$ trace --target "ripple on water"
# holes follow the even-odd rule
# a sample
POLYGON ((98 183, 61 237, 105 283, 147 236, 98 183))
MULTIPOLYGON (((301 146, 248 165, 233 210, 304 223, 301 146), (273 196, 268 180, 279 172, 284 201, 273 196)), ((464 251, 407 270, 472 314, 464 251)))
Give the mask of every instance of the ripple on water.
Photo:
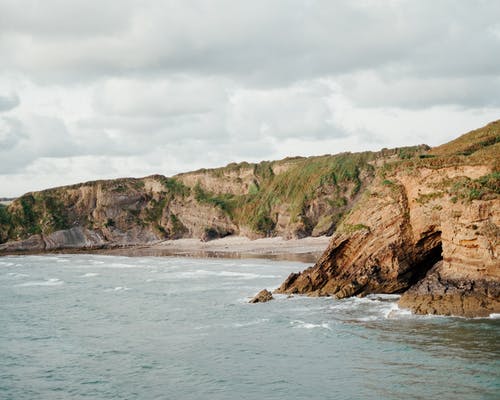
POLYGON ((71 263, 57 263, 54 256, 14 258, 17 266, 2 266, 0 293, 0 372, 0 397, 18 400, 64 398, 139 398, 147 400, 167 397, 178 399, 284 399, 306 398, 312 400, 329 398, 488 399, 498 398, 500 314, 479 320, 417 316, 397 307, 398 296, 377 295, 350 299, 317 298, 277 295, 273 301, 258 305, 248 304, 249 298, 263 288, 276 288, 288 275, 304 266, 286 262, 185 259, 163 257, 143 259, 79 254, 65 257, 71 263), (13 284, 23 284, 21 290, 13 284))
POLYGON ((51 279, 40 281, 31 281, 16 285, 14 286, 21 287, 26 287, 45 286, 56 286, 63 285, 64 283, 65 282, 57 278, 49 278, 51 279))

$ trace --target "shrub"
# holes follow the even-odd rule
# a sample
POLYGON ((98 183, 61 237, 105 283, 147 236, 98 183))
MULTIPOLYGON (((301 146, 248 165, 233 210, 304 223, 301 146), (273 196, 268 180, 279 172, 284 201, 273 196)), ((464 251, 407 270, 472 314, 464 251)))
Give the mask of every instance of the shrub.
POLYGON ((108 228, 110 227, 114 227, 115 226, 115 222, 112 218, 108 218, 105 223, 104 226, 108 228))

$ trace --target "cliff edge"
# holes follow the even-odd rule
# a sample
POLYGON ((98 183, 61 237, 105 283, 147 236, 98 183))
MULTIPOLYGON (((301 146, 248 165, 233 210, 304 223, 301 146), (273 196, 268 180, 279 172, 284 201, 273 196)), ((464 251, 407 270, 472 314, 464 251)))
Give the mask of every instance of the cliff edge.
POLYGON ((374 178, 379 165, 406 157, 424 153, 429 147, 417 146, 376 152, 350 153, 303 158, 297 157, 256 164, 242 163, 214 169, 204 169, 167 178, 159 174, 142 178, 127 178, 89 182, 28 193, 6 206, 0 205, 0 252, 37 252, 59 249, 87 249, 91 248, 141 245, 170 239, 197 238, 206 241, 231 235, 245 236, 252 238, 272 237, 297 238, 330 235, 334 232, 341 216, 357 202, 361 194, 374 178))
POLYGON ((281 293, 294 293, 342 298, 356 295, 363 296, 372 293, 403 293, 399 304, 417 313, 424 313, 467 316, 484 316, 500 312, 500 265, 498 257, 500 230, 500 120, 478 130, 470 132, 447 144, 430 150, 427 154, 414 158, 384 165, 356 204, 340 223, 327 249, 314 266, 300 273, 291 274, 276 292, 281 293))

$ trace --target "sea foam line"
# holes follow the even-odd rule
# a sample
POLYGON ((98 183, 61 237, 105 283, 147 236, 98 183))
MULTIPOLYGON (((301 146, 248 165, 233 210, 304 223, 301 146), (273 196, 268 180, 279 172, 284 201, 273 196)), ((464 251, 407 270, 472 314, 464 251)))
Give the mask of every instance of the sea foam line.
POLYGON ((64 284, 64 281, 61 280, 57 278, 51 278, 45 281, 32 281, 16 285, 18 287, 22 287, 41 286, 56 286, 64 284))

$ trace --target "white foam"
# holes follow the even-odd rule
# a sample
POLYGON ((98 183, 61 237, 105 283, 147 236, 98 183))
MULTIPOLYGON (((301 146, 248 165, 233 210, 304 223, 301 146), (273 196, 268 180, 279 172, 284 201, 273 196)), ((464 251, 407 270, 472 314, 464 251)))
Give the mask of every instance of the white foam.
POLYGON ((379 294, 374 294, 361 298, 353 297, 334 301, 334 304, 330 305, 329 309, 342 313, 348 312, 351 320, 365 322, 389 319, 407 318, 413 315, 409 310, 403 309, 399 309, 397 302, 401 295, 379 294))
POLYGON ((106 264, 106 268, 115 268, 119 269, 124 268, 135 268, 139 267, 141 268, 144 266, 140 266, 133 264, 117 263, 113 263, 111 264, 106 264))
POLYGON ((368 316, 366 317, 362 317, 355 319, 358 321, 366 322, 375 321, 380 319, 380 317, 376 316, 368 316))
POLYGON ((238 327, 244 327, 261 324, 262 323, 269 322, 269 319, 265 318, 261 318, 253 321, 251 321, 244 323, 234 323, 233 326, 238 327))
POLYGON ((416 316, 408 309, 400 309, 396 304, 395 307, 388 312, 385 316, 386 319, 395 319, 412 317, 416 316))
POLYGON ((376 300, 398 300, 401 296, 402 295, 396 294, 370 294, 365 297, 365 299, 376 300))
POLYGON ((7 275, 14 278, 20 278, 29 277, 29 275, 27 274, 22 273, 18 273, 10 272, 12 273, 8 273, 7 275))
POLYGON ((279 278, 279 276, 273 275, 262 275, 254 273, 233 272, 229 271, 223 271, 217 274, 220 276, 229 277, 234 277, 244 279, 269 278, 279 278))
POLYGON ((489 318, 492 319, 500 319, 500 313, 493 313, 489 315, 489 318))
POLYGON ((299 320, 294 320, 290 322, 290 326, 291 325, 296 328, 309 329, 321 328, 323 329, 332 330, 328 323, 324 322, 320 324, 314 324, 299 320))
POLYGON ((119 286, 112 289, 114 291, 126 291, 131 289, 127 287, 125 287, 119 286))
POLYGON ((177 274, 172 274, 173 277, 178 278, 190 278, 195 279, 207 277, 212 276, 227 277, 239 279, 249 279, 272 278, 279 278, 279 276, 273 275, 264 275, 253 273, 245 272, 223 271, 194 270, 196 271, 184 271, 177 274))
POLYGON ((82 275, 79 276, 81 277, 93 277, 101 275, 98 273, 92 272, 88 272, 90 273, 86 273, 82 275))
POLYGON ((45 281, 32 281, 17 285, 16 286, 20 287, 41 286, 56 286, 64 284, 65 283, 61 280, 57 278, 51 278, 45 281))
POLYGON ((3 266, 14 266, 14 263, 12 262, 8 262, 0 261, 0 265, 3 266))

